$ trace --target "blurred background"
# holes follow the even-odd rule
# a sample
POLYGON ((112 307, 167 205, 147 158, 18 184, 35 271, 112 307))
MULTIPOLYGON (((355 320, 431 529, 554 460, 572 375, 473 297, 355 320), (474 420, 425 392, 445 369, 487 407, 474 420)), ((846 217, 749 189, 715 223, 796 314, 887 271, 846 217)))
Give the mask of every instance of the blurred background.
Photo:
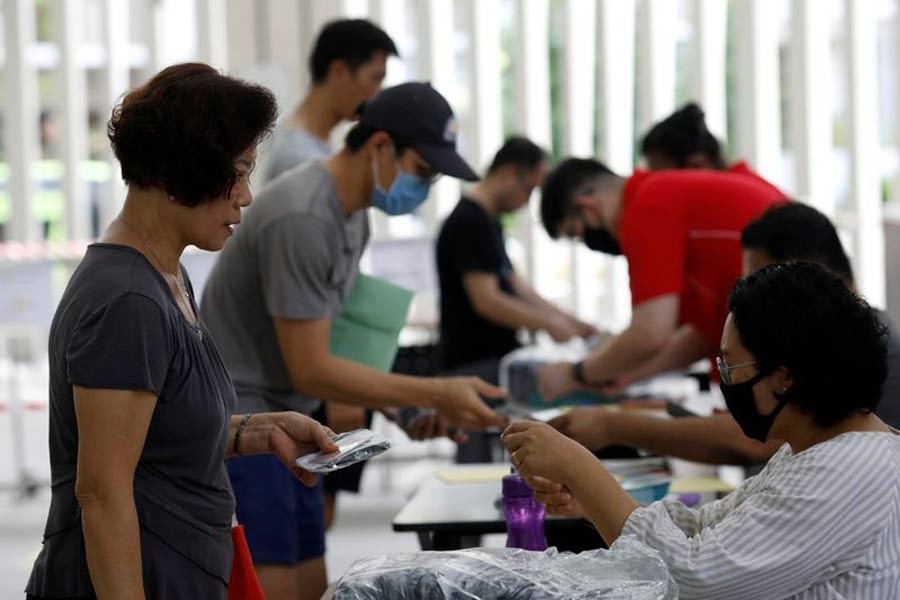
MULTIPOLYGON (((168 64, 198 60, 273 88, 287 116, 309 84, 305 58, 321 25, 339 16, 367 17, 381 25, 397 42, 401 56, 390 60, 385 86, 408 80, 428 80, 449 99, 459 118, 461 152, 482 170, 507 134, 524 134, 546 147, 553 157, 596 156, 624 174, 636 166, 638 142, 649 126, 689 100, 699 101, 731 159, 746 159, 765 178, 836 219, 852 259, 861 293, 900 322, 900 42, 900 0, 3 0, 0 6, 0 292, 0 598, 17 597, 39 545, 47 497, 46 335, 56 302, 84 248, 119 211, 125 191, 105 136, 110 110, 120 96, 168 64)), ((628 321, 630 305, 625 262, 549 239, 536 217, 536 198, 531 209, 506 220, 510 256, 544 296, 604 327, 618 328, 628 321)), ((437 227, 459 198, 459 182, 444 177, 419 213, 389 220, 373 215, 373 241, 364 268, 417 290, 405 343, 427 343, 435 334, 437 303, 432 244, 437 227)), ((446 461, 453 449, 441 442, 402 445, 392 460, 367 471, 363 494, 330 535, 329 566, 336 577, 362 544, 345 529, 378 520, 386 532, 394 504, 426 469, 420 459, 446 461)), ((196 251, 184 257, 199 290, 214 257, 196 251)), ((394 535, 402 550, 416 547, 413 539, 394 535)))

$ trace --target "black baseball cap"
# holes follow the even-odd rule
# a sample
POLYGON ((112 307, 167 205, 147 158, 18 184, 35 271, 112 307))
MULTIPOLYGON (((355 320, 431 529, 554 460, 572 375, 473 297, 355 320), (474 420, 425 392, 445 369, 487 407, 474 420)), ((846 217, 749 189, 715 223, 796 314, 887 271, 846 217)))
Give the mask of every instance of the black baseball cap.
POLYGON ((477 175, 456 150, 458 127, 454 113, 446 99, 427 82, 410 82, 384 89, 363 107, 360 123, 377 130, 386 131, 418 151, 431 168, 440 173, 468 181, 479 180, 477 175))

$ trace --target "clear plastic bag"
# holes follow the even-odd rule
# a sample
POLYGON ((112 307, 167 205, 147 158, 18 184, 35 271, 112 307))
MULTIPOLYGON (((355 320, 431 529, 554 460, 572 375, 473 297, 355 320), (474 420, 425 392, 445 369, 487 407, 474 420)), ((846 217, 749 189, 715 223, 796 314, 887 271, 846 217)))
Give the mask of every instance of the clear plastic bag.
POLYGON ((595 392, 580 389, 547 403, 540 395, 538 389, 538 370, 541 366, 558 362, 576 362, 585 358, 593 348, 584 340, 577 338, 564 344, 548 346, 544 345, 526 346, 510 352, 501 359, 499 367, 499 386, 507 390, 510 403, 534 410, 546 409, 553 406, 592 405, 612 402, 612 399, 595 392))
POLYGON ((577 554, 557 552, 555 548, 542 552, 500 548, 483 548, 446 552, 426 552, 367 558, 356 562, 341 579, 333 596, 334 600, 542 600, 559 599, 582 600, 604 599, 627 600, 674 600, 678 598, 677 586, 659 554, 633 537, 626 536, 619 539, 610 550, 595 550, 577 554))
POLYGON ((294 464, 305 470, 318 473, 329 473, 369 459, 386 451, 391 447, 390 441, 383 436, 369 429, 359 429, 337 435, 331 440, 339 447, 338 451, 329 453, 317 452, 297 458, 294 464))

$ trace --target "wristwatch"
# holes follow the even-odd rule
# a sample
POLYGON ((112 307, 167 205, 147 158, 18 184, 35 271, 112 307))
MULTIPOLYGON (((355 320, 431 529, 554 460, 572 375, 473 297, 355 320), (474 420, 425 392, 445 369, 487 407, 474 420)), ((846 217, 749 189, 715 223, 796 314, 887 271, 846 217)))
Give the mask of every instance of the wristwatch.
POLYGON ((581 384, 587 384, 583 369, 583 365, 584 361, 579 361, 572 364, 571 371, 572 376, 575 381, 581 384))

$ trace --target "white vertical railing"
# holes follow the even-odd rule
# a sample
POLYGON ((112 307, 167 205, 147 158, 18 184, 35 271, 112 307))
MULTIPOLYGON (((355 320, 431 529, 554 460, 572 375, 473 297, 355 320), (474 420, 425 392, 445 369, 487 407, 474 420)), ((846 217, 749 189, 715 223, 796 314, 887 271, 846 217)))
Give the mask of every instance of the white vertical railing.
MULTIPOLYGON (((564 8, 563 85, 564 147, 566 154, 582 157, 594 156, 594 119, 596 80, 596 62, 597 0, 567 0, 564 8)), ((596 312, 592 306, 597 295, 597 262, 595 254, 584 248, 582 244, 574 244, 571 249, 572 297, 572 309, 581 313, 589 307, 592 313, 596 312)))
MULTIPOLYGON (((345 18, 368 18, 370 15, 370 4, 369 0, 339 0, 340 7, 339 10, 339 16, 345 18)), ((323 0, 325 1, 334 4, 336 0, 323 0)))
POLYGON ((29 53, 35 40, 35 4, 33 0, 5 0, 3 8, 5 47, 5 79, 4 83, 6 143, 5 157, 10 167, 10 180, 7 188, 10 195, 12 212, 8 228, 8 239, 25 242, 37 239, 37 224, 33 215, 32 201, 36 187, 31 172, 31 168, 38 156, 38 107, 37 76, 29 53))
POLYGON ((146 81, 167 65, 164 64, 162 45, 165 43, 160 37, 166 33, 160 28, 161 14, 161 6, 159 0, 140 0, 136 7, 142 17, 142 21, 145 25, 146 29, 143 34, 147 55, 147 60, 142 70, 141 82, 146 81))
POLYGON ((88 203, 88 189, 80 171, 81 166, 87 158, 88 139, 86 95, 86 74, 80 60, 80 53, 82 41, 84 5, 83 0, 68 0, 53 3, 54 29, 60 48, 60 61, 57 70, 57 79, 59 83, 58 104, 59 108, 62 157, 65 169, 62 185, 66 203, 65 212, 67 238, 74 240, 85 240, 91 237, 90 207, 88 203))
POLYGON ((467 29, 471 32, 470 58, 472 106, 473 151, 471 157, 476 169, 485 168, 503 141, 503 115, 500 58, 501 45, 499 0, 467 0, 467 29))
POLYGON ((667 116, 673 111, 675 99, 676 39, 678 16, 678 2, 670 0, 642 0, 639 4, 639 22, 636 45, 639 49, 639 79, 642 91, 638 99, 638 134, 642 136, 652 124, 667 116))
MULTIPOLYGON (((102 96, 104 103, 103 118, 107 119, 112 108, 130 87, 129 58, 129 3, 118 0, 103 0, 103 36, 106 55, 106 64, 103 70, 103 85, 102 96)), ((106 154, 113 166, 112 178, 104 187, 100 209, 100 226, 102 231, 116 216, 122 205, 125 195, 125 187, 121 177, 121 171, 111 149, 107 148, 106 154)))
POLYGON ((552 142, 550 109, 549 20, 549 0, 531 0, 518 5, 518 26, 517 45, 513 67, 515 79, 517 122, 522 124, 522 133, 544 148, 550 148, 552 142))
POLYGON ((265 59, 262 63, 272 70, 273 88, 279 98, 281 117, 287 118, 308 88, 309 82, 307 60, 311 52, 312 42, 310 32, 305 28, 298 30, 297 24, 305 19, 303 4, 289 0, 267 0, 265 12, 258 16, 265 19, 263 26, 265 33, 261 44, 265 59))
POLYGON ((822 18, 823 4, 820 0, 793 0, 792 31, 790 71, 790 120, 792 131, 795 172, 795 192, 799 198, 809 202, 827 214, 832 214, 834 206, 833 183, 830 176, 833 145, 831 131, 832 114, 831 91, 831 44, 830 19, 822 18))
POLYGON ((777 21, 771 17, 779 12, 775 8, 776 0, 736 0, 733 5, 736 11, 736 43, 735 112, 737 116, 736 138, 738 153, 756 167, 763 176, 778 181, 781 173, 781 136, 778 51, 779 43, 777 21))
MULTIPOLYGON (((388 33, 399 47, 405 33, 403 26, 407 17, 403 0, 377 0, 373 10, 373 17, 380 27, 388 33)), ((381 238, 387 236, 389 232, 389 222, 387 217, 379 211, 370 211, 373 233, 373 237, 381 238)), ((399 77, 395 65, 388 65, 385 83, 386 88, 406 81, 399 77)), ((400 61, 408 63, 410 57, 404 55, 401 49, 400 61)), ((433 199, 428 203, 434 203, 433 199)))
MULTIPOLYGON (((422 79, 426 80, 454 106, 455 79, 454 40, 454 18, 453 3, 442 0, 422 0, 420 7, 420 30, 419 41, 423 68, 422 79)), ((423 205, 422 214, 426 223, 437 223, 440 215, 446 215, 456 203, 460 194, 460 183, 455 179, 443 177, 433 186, 430 201, 423 205)))
POLYGON ((859 288, 872 304, 883 306, 885 301, 885 270, 883 212, 880 188, 878 124, 877 50, 875 3, 846 0, 847 14, 846 24, 848 59, 848 119, 851 187, 851 197, 856 219, 854 242, 854 263, 859 288))
POLYGON ((564 6, 565 16, 562 81, 562 92, 564 129, 563 142, 566 153, 583 157, 594 155, 594 125, 596 56, 597 6, 596 0, 567 0, 564 6))
POLYGON ((633 166, 633 148, 635 133, 633 116, 635 71, 635 0, 600 0, 599 9, 600 32, 598 54, 599 60, 600 92, 598 98, 600 105, 601 133, 600 157, 613 170, 621 174, 629 174, 633 166))
POLYGON ((227 71, 229 66, 228 61, 228 44, 229 44, 226 0, 197 0, 198 46, 198 59, 220 70, 227 71))
MULTIPOLYGON (((520 2, 517 7, 517 28, 515 57, 513 68, 517 121, 520 127, 519 133, 524 135, 542 147, 549 150, 552 144, 550 105, 549 24, 549 0, 531 0, 527 2, 520 2)), ((538 194, 533 194, 530 205, 532 218, 525 218, 514 235, 524 245, 526 267, 529 278, 535 281, 537 274, 536 246, 540 243, 549 243, 540 223, 538 194)))
MULTIPOLYGON (((600 60, 599 71, 600 82, 598 99, 600 103, 601 141, 599 152, 600 158, 616 173, 627 176, 633 170, 634 125, 635 41, 636 9, 634 0, 599 0, 599 21, 600 29, 598 55, 600 60)), ((610 268, 611 304, 608 308, 608 326, 622 325, 630 317, 630 293, 627 283, 627 263, 622 259, 607 259, 610 268)))
POLYGON ((692 82, 693 97, 701 104, 705 112, 707 125, 710 131, 721 140, 727 138, 726 93, 726 52, 728 3, 721 0, 694 0, 692 13, 694 29, 693 62, 696 70, 692 82))
POLYGON ((410 61, 411 57, 406 55, 404 41, 407 16, 402 0, 374 0, 372 16, 379 26, 391 36, 398 48, 399 55, 399 61, 395 59, 390 59, 384 84, 387 87, 399 84, 406 80, 402 75, 410 61))
MULTIPOLYGON (((677 0, 514 0, 518 46, 510 55, 516 85, 514 102, 507 106, 502 101, 500 29, 506 0, 465 0, 464 11, 448 0, 195 0, 197 57, 219 68, 251 76, 267 60, 284 69, 291 93, 306 89, 306 62, 313 37, 328 19, 371 15, 402 45, 412 48, 405 64, 420 66, 414 77, 430 80, 453 104, 466 128, 466 152, 474 166, 483 167, 502 140, 502 114, 513 111, 516 130, 545 147, 551 147, 550 34, 551 11, 564 10, 560 110, 564 154, 594 155, 595 129, 599 136, 599 157, 618 173, 631 173, 635 140, 652 121, 664 117, 674 106, 677 0), (469 81, 458 81, 456 55, 463 34, 469 37, 469 81), (466 21, 453 27, 460 14, 466 21)), ((830 214, 834 201, 832 106, 831 9, 814 0, 689 0, 694 28, 692 92, 704 107, 710 129, 720 137, 735 137, 737 154, 748 159, 765 176, 784 184, 779 59, 780 11, 789 1, 792 8, 788 103, 796 193, 830 214), (735 54, 733 106, 727 106, 725 73, 727 36, 735 54), (735 131, 726 131, 726 108, 735 116, 735 131), (725 25, 731 8, 737 25, 730 33, 725 25)), ((87 153, 86 113, 89 97, 105 120, 112 105, 128 90, 133 69, 140 68, 140 79, 157 71, 168 55, 166 21, 182 9, 175 0, 50 0, 59 52, 35 52, 35 0, 3 0, 5 97, 3 142, 11 176, 7 188, 13 207, 8 237, 18 240, 34 240, 39 230, 31 211, 36 187, 30 171, 39 154, 37 69, 54 74, 65 176, 61 183, 66 204, 66 232, 71 239, 85 237, 90 231, 87 185, 78 173, 87 153), (101 52, 81 37, 93 22, 102 31, 101 52), (146 62, 138 63, 129 31, 136 25, 135 38, 146 42, 146 62), (101 83, 95 94, 86 89, 87 74, 101 83)), ((847 14, 842 26, 847 35, 848 140, 853 217, 847 220, 860 287, 875 304, 883 302, 885 265, 880 188, 876 6, 865 0, 843 0, 847 14)), ((525 245, 529 274, 534 277, 539 263, 554 269, 571 257, 565 249, 552 247, 535 218, 514 234, 525 245)), ((571 255, 575 300, 581 310, 592 301, 595 257, 578 251, 571 255)), ((458 199, 459 183, 445 179, 423 211, 427 224, 433 227, 458 199)), ((101 226, 118 212, 125 193, 116 168, 101 200, 101 226)), ((613 291, 619 317, 628 310, 623 261, 614 261, 613 291)), ((409 77, 412 67, 392 70, 390 84, 409 77)), ((282 110, 289 110, 295 100, 282 98, 282 110)))
MULTIPOLYGON (((258 48, 257 41, 258 33, 257 20, 258 16, 254 0, 226 0, 226 36, 225 41, 228 71, 234 73, 240 73, 254 66, 258 60, 258 48)), ((215 11, 216 5, 212 3, 216 0, 209 0, 211 3, 209 7, 210 12, 215 11)), ((210 26, 220 26, 220 23, 213 22, 210 26)), ((216 32, 210 31, 209 35, 213 36, 216 32)), ((212 38, 206 43, 213 43, 212 38)))

